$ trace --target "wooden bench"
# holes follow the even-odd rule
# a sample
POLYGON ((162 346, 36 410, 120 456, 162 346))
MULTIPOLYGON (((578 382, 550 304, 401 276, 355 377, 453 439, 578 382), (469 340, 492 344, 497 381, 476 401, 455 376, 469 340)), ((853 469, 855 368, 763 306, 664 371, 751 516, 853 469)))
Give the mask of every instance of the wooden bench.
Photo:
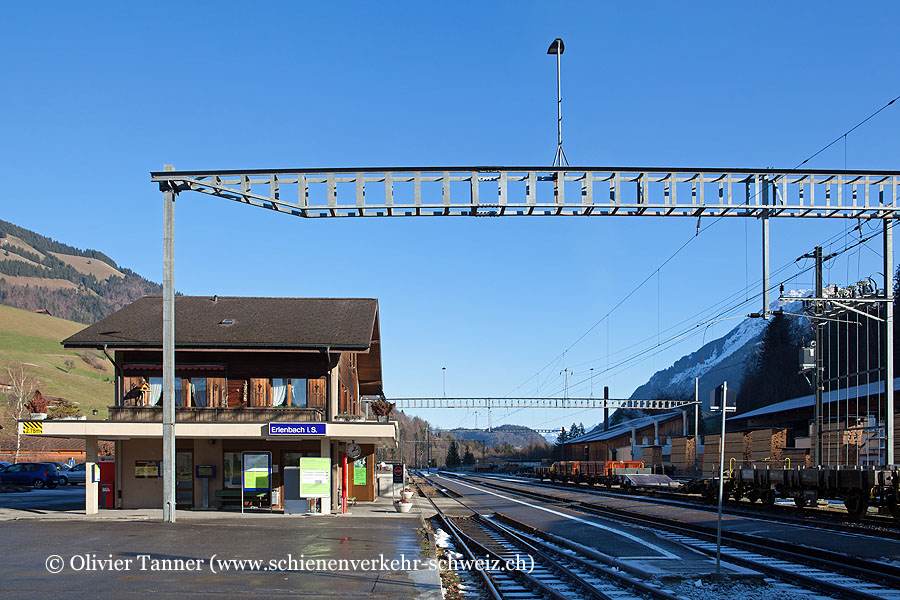
MULTIPOLYGON (((214 497, 219 501, 220 505, 227 503, 241 503, 241 489, 220 489, 222 490, 215 490, 214 497)), ((244 491, 244 500, 257 501, 261 502, 270 492, 254 492, 244 491)))

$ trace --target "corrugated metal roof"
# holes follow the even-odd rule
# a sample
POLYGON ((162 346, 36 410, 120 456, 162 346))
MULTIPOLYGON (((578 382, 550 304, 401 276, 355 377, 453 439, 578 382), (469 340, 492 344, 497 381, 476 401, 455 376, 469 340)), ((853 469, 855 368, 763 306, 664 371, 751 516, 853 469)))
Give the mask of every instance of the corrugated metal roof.
MULTIPOLYGON (((806 407, 815 405, 815 395, 812 394, 776 403, 731 417, 727 421, 733 421, 806 407)), ((873 395, 883 393, 885 388, 884 380, 867 384, 823 392, 823 404, 873 395)), ((900 378, 894 378, 894 387, 897 391, 900 378)))
POLYGON ((613 426, 608 430, 604 432, 602 423, 584 435, 574 439, 565 441, 564 444, 573 443, 583 443, 601 441, 614 438, 630 432, 633 429, 640 429, 652 425, 657 422, 662 423, 670 420, 682 418, 681 412, 668 412, 662 414, 639 417, 613 426))

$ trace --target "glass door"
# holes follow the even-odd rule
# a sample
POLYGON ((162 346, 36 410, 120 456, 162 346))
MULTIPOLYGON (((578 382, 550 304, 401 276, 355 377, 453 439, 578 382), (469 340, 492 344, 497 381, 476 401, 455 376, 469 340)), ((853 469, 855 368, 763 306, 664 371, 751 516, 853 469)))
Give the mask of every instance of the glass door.
POLYGON ((176 451, 175 483, 176 491, 176 508, 181 509, 189 509, 193 507, 193 463, 192 452, 176 451))

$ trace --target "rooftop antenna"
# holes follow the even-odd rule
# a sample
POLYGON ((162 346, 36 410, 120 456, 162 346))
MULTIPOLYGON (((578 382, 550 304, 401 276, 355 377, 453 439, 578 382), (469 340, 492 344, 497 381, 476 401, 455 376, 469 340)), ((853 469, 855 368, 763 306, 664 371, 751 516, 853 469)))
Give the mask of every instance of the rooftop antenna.
POLYGON ((557 81, 558 103, 558 144, 554 159, 553 166, 562 166, 564 161, 566 166, 570 166, 568 160, 564 152, 562 144, 561 125, 562 121, 561 112, 561 79, 560 74, 561 56, 564 51, 564 41, 560 38, 556 38, 551 44, 546 54, 555 54, 557 58, 557 81))

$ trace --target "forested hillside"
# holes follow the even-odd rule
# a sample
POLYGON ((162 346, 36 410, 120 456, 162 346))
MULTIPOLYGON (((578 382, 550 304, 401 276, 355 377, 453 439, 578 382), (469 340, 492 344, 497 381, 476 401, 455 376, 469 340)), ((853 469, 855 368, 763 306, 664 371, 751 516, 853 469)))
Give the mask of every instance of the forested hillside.
POLYGON ((145 279, 129 269, 119 267, 112 258, 97 250, 76 248, 5 221, 0 220, 0 303, 32 311, 43 309, 58 317, 82 323, 92 323, 112 313, 130 302, 143 296, 161 294, 161 286, 145 279))

